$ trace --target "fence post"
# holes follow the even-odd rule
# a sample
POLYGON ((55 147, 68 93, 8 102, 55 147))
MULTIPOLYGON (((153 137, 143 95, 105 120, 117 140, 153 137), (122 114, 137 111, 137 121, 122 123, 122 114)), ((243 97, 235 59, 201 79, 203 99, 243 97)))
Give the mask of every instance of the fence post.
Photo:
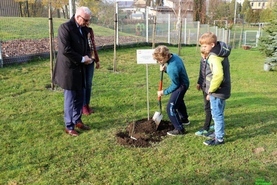
POLYGON ((155 44, 156 32, 156 27, 157 15, 155 15, 154 18, 153 32, 152 37, 152 48, 154 49, 155 48, 155 44))
POLYGON ((117 0, 115 5, 116 7, 115 13, 116 17, 115 16, 116 25, 115 30, 116 28, 116 39, 115 37, 116 41, 116 45, 119 45, 119 39, 118 26, 119 26, 118 19, 118 2, 117 0))
POLYGON ((0 67, 3 68, 3 62, 2 53, 1 44, 1 40, 0 43, 0 67))
POLYGON ((117 43, 118 39, 117 41, 118 30, 117 25, 118 25, 118 21, 117 17, 118 19, 118 15, 116 12, 114 15, 114 53, 113 68, 113 72, 116 72, 117 65, 116 62, 116 55, 117 57, 116 53, 117 43))
POLYGON ((146 9, 146 25, 145 30, 146 34, 145 32, 146 36, 146 41, 148 44, 149 40, 148 32, 149 26, 149 19, 148 21, 149 17, 149 6, 147 6, 146 9))
POLYGON ((200 36, 200 21, 197 21, 197 35, 196 44, 198 47, 198 43, 200 36))
POLYGON ((184 25, 184 44, 187 44, 187 18, 185 18, 184 25))
POLYGON ((169 12, 168 15, 168 44, 170 44, 170 38, 171 40, 170 35, 170 28, 171 30, 170 26, 171 27, 170 23, 171 21, 170 20, 171 16, 169 12))
POLYGON ((53 70, 54 66, 53 61, 54 56, 53 41, 53 26, 52 11, 51 0, 49 3, 49 13, 48 11, 49 17, 49 37, 50 59, 50 69, 51 85, 51 89, 54 90, 53 75, 53 70))

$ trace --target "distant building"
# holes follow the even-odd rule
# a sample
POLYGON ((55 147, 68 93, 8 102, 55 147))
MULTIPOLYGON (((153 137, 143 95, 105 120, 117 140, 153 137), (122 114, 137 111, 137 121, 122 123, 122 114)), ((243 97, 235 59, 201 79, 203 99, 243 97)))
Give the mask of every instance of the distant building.
MULTIPOLYGON (((177 11, 178 13, 179 0, 164 0, 163 2, 163 6, 154 6, 150 7, 150 9, 149 14, 153 15, 157 14, 154 12, 159 12, 159 17, 158 21, 162 21, 163 19, 167 20, 168 18, 167 13, 176 14, 177 11)), ((188 21, 193 21, 193 0, 182 0, 181 3, 182 17, 187 18, 188 21)), ((146 6, 146 0, 135 0, 134 3, 134 7, 142 9, 139 11, 144 12, 146 12, 144 10, 146 6)), ((172 17, 172 22, 174 18, 175 17, 172 17)), ((177 17, 177 16, 178 15, 174 16, 177 17)))
POLYGON ((15 0, 0 0, 0 16, 13 17, 19 17, 20 15, 20 10, 19 3, 14 1, 15 0))
POLYGON ((121 8, 132 8, 134 3, 134 1, 132 0, 125 1, 127 0, 123 1, 119 1, 121 0, 117 1, 118 7, 121 8))
POLYGON ((259 10, 266 9, 272 7, 273 7, 274 3, 275 3, 274 0, 249 0, 251 8, 253 9, 251 10, 259 10))
MULTIPOLYGON (((193 21, 193 12, 194 4, 194 0, 181 0, 181 5, 182 17, 187 18, 188 21, 193 21)), ((178 12, 179 4, 179 0, 164 0, 164 6, 167 7, 171 8, 172 9, 176 12, 178 12)))

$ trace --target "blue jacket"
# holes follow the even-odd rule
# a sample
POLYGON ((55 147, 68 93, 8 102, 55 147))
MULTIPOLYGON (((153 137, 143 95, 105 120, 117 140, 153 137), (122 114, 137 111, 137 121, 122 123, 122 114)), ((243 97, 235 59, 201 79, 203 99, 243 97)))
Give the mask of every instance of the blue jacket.
POLYGON ((171 81, 171 85, 167 88, 165 89, 163 93, 166 95, 170 94, 171 93, 177 89, 182 85, 185 85, 188 89, 189 87, 189 80, 184 64, 182 60, 178 55, 174 54, 172 54, 172 56, 167 63, 166 71, 165 71, 168 75, 171 81))

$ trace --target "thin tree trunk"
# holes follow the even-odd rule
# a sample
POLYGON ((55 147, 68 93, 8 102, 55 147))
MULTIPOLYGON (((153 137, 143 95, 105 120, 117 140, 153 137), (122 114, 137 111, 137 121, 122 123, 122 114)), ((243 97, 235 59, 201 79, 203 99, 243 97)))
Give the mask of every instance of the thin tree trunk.
POLYGON ((23 17, 22 6, 22 2, 19 2, 19 5, 20 17, 23 17))
POLYGON ((26 1, 26 9, 27 17, 30 17, 29 10, 28 1, 26 1))
POLYGON ((154 19, 153 31, 152 36, 152 48, 155 48, 155 44, 156 32, 156 18, 157 18, 155 14, 154 19))

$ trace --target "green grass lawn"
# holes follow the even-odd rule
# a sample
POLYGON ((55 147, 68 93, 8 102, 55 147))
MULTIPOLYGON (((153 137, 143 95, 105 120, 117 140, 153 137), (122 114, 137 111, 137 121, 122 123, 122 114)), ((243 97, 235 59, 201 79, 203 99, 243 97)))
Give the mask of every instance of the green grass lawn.
MULTIPOLYGON (((175 137, 166 136, 163 141, 148 148, 129 148, 118 145, 114 134, 124 129, 130 122, 147 117, 146 74, 146 66, 136 64, 136 55, 136 48, 120 49, 117 54, 117 73, 109 70, 113 65, 113 50, 100 51, 101 69, 96 70, 94 79, 93 92, 91 103, 95 110, 94 114, 88 117, 83 117, 83 121, 92 127, 92 131, 84 132, 78 137, 71 137, 63 132, 63 95, 61 90, 52 91, 44 87, 50 84, 50 69, 48 60, 39 60, 19 65, 8 66, 0 69, 1 94, 0 99, 0 131, 1 135, 0 164, 0 184, 80 184, 85 185, 120 184, 154 185, 185 184, 202 185, 206 184, 227 185, 251 185, 263 182, 270 184, 277 184, 277 126, 276 70, 268 72, 263 71, 263 56, 255 49, 248 50, 236 49, 232 51, 230 59, 232 82, 232 97, 227 100, 225 113, 226 127, 226 144, 214 147, 208 147, 203 144, 204 138, 193 135, 203 125, 204 115, 201 92, 197 91, 195 87, 198 75, 200 54, 195 47, 184 47, 181 53, 191 81, 191 85, 185 97, 191 124, 185 128, 189 132, 185 136, 175 137)), ((158 109, 156 93, 158 85, 160 74, 158 65, 149 65, 149 92, 150 116, 158 109)), ((164 110, 169 96, 164 96, 162 100, 164 110)), ((164 80, 164 88, 170 84, 166 74, 164 80)), ((177 48, 171 48, 173 52, 177 52, 177 48)), ((168 119, 164 111, 164 119, 168 119)))
MULTIPOLYGON (((0 40, 3 41, 18 39, 35 39, 48 38, 49 36, 49 19, 47 18, 37 18, 15 17, 0 17, 0 26, 1 24, 0 33, 0 40)), ((95 36, 113 36, 114 34, 114 30, 93 24, 89 24, 94 30, 95 36)), ((53 28, 55 37, 57 35, 58 27, 63 23, 69 20, 67 19, 57 18, 53 18, 53 28)), ((131 35, 125 33, 119 32, 119 35, 126 36, 131 35)))

